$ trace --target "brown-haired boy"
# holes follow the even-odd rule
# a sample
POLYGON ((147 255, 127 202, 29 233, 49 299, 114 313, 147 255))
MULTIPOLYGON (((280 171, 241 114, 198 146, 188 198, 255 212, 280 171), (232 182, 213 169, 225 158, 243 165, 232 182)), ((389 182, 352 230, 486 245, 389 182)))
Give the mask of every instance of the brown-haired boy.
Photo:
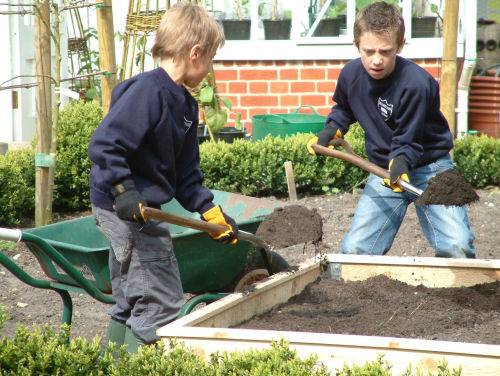
MULTIPOLYGON (((381 255, 387 253, 390 248, 408 207, 416 198, 409 193, 401 191, 396 184, 398 179, 409 181, 417 187, 425 191, 428 180, 440 172, 454 167, 449 152, 453 146, 453 138, 446 120, 440 111, 439 85, 426 71, 414 63, 397 55, 404 47, 404 22, 398 7, 384 2, 377 2, 367 6, 357 14, 354 29, 354 42, 361 57, 350 62, 341 71, 333 98, 336 103, 328 117, 324 129, 308 143, 308 150, 314 154, 310 146, 315 143, 326 147, 333 138, 343 137, 352 123, 358 121, 365 131, 365 145, 368 157, 371 162, 390 171, 390 181, 384 182, 390 189, 380 184, 381 180, 371 173, 358 203, 350 229, 341 244, 340 253, 381 255)), ((428 205, 415 207, 423 233, 439 257, 475 257, 474 238, 469 226, 466 208, 457 206, 428 205)))
POLYGON ((157 207, 175 198, 189 211, 201 213, 202 218, 210 222, 226 225, 228 230, 221 234, 212 234, 214 239, 227 243, 236 243, 237 227, 234 221, 222 212, 221 208, 213 204, 213 193, 202 185, 203 176, 200 170, 197 136, 198 114, 197 103, 183 85, 196 87, 206 75, 217 49, 223 45, 224 37, 220 27, 202 7, 188 4, 178 4, 167 10, 161 21, 152 50, 153 57, 159 60, 159 68, 140 74, 117 85, 113 91, 110 111, 92 136, 89 147, 89 156, 93 163, 90 175, 90 193, 93 211, 97 224, 110 241, 109 265, 112 282, 112 291, 115 303, 109 311, 112 319, 110 326, 126 325, 141 343, 151 343, 157 340, 156 330, 176 318, 183 303, 183 292, 177 263, 172 247, 172 241, 167 224, 152 221, 143 222, 139 204, 157 207))

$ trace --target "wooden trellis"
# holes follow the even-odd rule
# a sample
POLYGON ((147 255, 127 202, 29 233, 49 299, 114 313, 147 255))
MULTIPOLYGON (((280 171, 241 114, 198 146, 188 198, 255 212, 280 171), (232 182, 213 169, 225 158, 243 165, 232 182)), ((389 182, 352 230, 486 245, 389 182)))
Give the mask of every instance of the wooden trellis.
POLYGON ((119 77, 120 81, 133 76, 134 72, 134 65, 137 65, 140 72, 144 71, 144 63, 147 53, 146 49, 147 37, 155 32, 164 13, 170 6, 170 0, 162 1, 161 6, 159 0, 156 0, 153 6, 152 1, 148 0, 144 2, 141 0, 129 0, 129 5, 123 42, 123 53, 122 57, 119 77))

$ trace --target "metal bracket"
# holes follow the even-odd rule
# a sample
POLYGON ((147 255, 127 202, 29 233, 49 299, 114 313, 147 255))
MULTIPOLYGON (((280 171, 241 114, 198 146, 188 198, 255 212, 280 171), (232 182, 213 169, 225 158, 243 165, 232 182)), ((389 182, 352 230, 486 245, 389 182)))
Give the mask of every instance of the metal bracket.
POLYGON ((328 263, 326 273, 329 279, 340 280, 342 275, 342 264, 340 263, 328 263))

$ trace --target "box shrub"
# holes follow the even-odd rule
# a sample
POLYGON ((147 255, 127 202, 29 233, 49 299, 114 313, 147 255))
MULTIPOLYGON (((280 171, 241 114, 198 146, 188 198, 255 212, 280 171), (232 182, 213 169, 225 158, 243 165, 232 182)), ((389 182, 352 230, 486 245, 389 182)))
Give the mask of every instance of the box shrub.
POLYGON ((56 165, 54 205, 56 208, 66 210, 85 209, 90 207, 88 178, 91 164, 87 154, 89 141, 92 134, 102 120, 102 109, 97 102, 88 102, 76 101, 70 103, 63 108, 60 114, 57 145, 57 163, 56 165))
MULTIPOLYGON (((296 188, 298 193, 321 193, 339 190, 344 191, 351 189, 358 184, 366 177, 367 173, 354 166, 343 162, 337 159, 310 155, 307 151, 305 146, 312 134, 300 134, 284 138, 268 136, 261 140, 254 142, 249 142, 242 140, 236 140, 232 144, 207 142, 200 145, 201 161, 201 168, 205 175, 205 184, 211 188, 240 193, 253 196, 267 196, 271 195, 282 196, 287 195, 287 186, 284 165, 285 161, 291 161, 293 165, 296 188)), ((357 153, 364 157, 364 147, 362 128, 354 126, 347 138, 357 153)))
MULTIPOLYGON (((39 327, 35 325, 31 328, 19 325, 13 338, 6 337, 0 338, 0 375, 55 375, 90 376, 95 375, 124 376, 154 376, 159 375, 206 376, 220 376, 224 375, 239 376, 328 376, 333 374, 312 355, 305 358, 299 357, 297 351, 290 348, 288 343, 283 340, 273 342, 269 348, 258 350, 253 349, 236 352, 218 352, 211 355, 209 360, 205 361, 196 355, 194 351, 174 342, 169 342, 167 352, 163 343, 151 346, 142 346, 136 354, 128 354, 123 347, 116 351, 114 344, 102 350, 98 336, 89 342, 81 337, 70 338, 68 327, 64 327, 62 332, 56 332, 47 326, 39 327)), ((391 367, 381 356, 375 361, 367 362, 363 365, 345 365, 342 369, 336 371, 336 375, 349 376, 378 375, 383 376, 392 376, 391 367)), ((460 370, 450 370, 443 361, 438 367, 438 376, 460 376, 460 370)), ((419 370, 413 371, 410 365, 404 376, 421 375, 419 370)))
POLYGON ((21 218, 34 215, 35 179, 34 152, 32 148, 26 149, 9 151, 4 155, 0 155, 0 225, 19 225, 21 218))
POLYGON ((483 188, 489 186, 500 186, 500 139, 484 136, 468 136, 455 142, 454 155, 454 159, 458 169, 462 176, 476 188, 483 188))

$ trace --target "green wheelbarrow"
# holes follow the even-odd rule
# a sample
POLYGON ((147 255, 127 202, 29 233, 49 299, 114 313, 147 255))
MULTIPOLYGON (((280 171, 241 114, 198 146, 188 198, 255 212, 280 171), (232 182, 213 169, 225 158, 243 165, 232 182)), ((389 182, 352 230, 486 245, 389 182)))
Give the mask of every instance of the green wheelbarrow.
MULTIPOLYGON (((0 263, 22 281, 34 287, 53 290, 60 294, 63 302, 63 311, 61 323, 72 324, 72 302, 70 292, 86 293, 99 301, 110 304, 114 303, 111 293, 111 284, 108 266, 109 242, 97 227, 93 215, 75 219, 26 230, 0 228, 0 240, 24 242, 36 258, 48 279, 37 279, 28 274, 10 258, 0 251, 0 263)), ((169 226, 179 267, 184 292, 193 296, 183 305, 178 317, 188 314, 199 304, 212 302, 265 276, 264 263, 257 249, 250 242, 240 241, 235 245, 224 245, 214 241, 204 232, 174 225, 169 226)), ((221 205, 228 214, 233 217, 242 230, 254 233, 266 215, 272 212, 276 206, 272 201, 221 191, 213 190, 215 203, 221 205)), ((198 214, 186 211, 175 199, 160 208, 164 211, 187 217, 198 218, 198 214)), ((270 257, 274 273, 288 268, 287 261, 272 251, 270 257)))

